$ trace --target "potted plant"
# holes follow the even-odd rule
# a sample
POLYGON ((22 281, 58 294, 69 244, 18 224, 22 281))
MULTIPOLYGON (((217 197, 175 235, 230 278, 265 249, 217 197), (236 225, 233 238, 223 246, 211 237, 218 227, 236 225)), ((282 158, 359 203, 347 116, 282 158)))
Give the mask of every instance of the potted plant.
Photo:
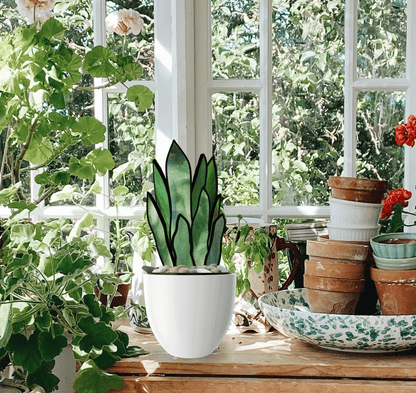
POLYGON ((101 248, 96 246, 89 235, 68 239, 73 227, 66 219, 35 223, 11 218, 4 223, 5 232, 3 236, 4 243, 2 250, 0 292, 0 372, 11 363, 15 371, 14 376, 28 387, 36 384, 42 386, 46 392, 52 392, 58 384, 59 380, 53 373, 54 364, 58 355, 69 345, 77 361, 81 366, 74 379, 73 388, 80 393, 85 392, 106 392, 110 389, 120 389, 124 384, 122 378, 105 372, 108 367, 122 356, 144 353, 140 348, 128 347, 128 335, 113 328, 113 324, 124 311, 123 307, 112 309, 100 304, 94 293, 93 287, 97 280, 96 275, 90 271, 94 263, 94 253, 101 248))
POLYGON ((391 190, 387 198, 383 200, 383 208, 381 216, 382 228, 385 233, 379 235, 372 238, 370 242, 373 252, 375 264, 371 271, 371 277, 374 280, 380 302, 382 313, 387 315, 416 314, 416 307, 414 301, 416 294, 414 283, 416 280, 416 233, 410 233, 398 232, 406 226, 412 226, 404 223, 403 214, 415 215, 412 213, 403 211, 403 208, 408 206, 408 201, 411 197, 411 192, 401 188, 395 190, 391 190))
MULTIPOLYGON (((58 380, 51 372, 56 356, 69 344, 81 366, 74 381, 74 388, 80 392, 105 392, 111 388, 118 389, 123 385, 121 378, 102 371, 122 355, 127 353, 128 336, 114 330, 113 321, 122 315, 119 308, 112 310, 98 303, 93 291, 98 276, 91 271, 96 255, 104 253, 105 245, 91 235, 81 236, 82 227, 87 227, 91 218, 88 214, 74 224, 64 219, 35 223, 30 221, 31 212, 55 193, 75 181, 82 181, 86 187, 92 184, 95 176, 102 175, 114 167, 114 161, 109 150, 93 147, 105 140, 105 126, 92 116, 82 116, 67 105, 70 95, 77 90, 90 91, 96 87, 82 86, 83 74, 90 78, 107 78, 102 87, 140 78, 142 70, 132 57, 115 54, 111 49, 99 46, 85 50, 66 41, 64 26, 52 17, 51 10, 54 4, 53 0, 45 2, 25 1, 25 10, 36 23, 16 28, 13 33, 0 37, 0 129, 3 149, 0 162, 0 206, 10 208, 10 218, 1 222, 2 230, 0 300, 0 369, 11 363, 15 366, 15 376, 29 386, 37 382, 49 393, 56 387, 58 380), (34 180, 40 187, 39 195, 31 195, 24 178, 33 170, 39 171, 34 180)), ((128 98, 144 109, 152 104, 152 93, 144 86, 131 86, 127 92, 128 98)))
POLYGON ((221 208, 221 197, 218 193, 218 178, 216 165, 213 157, 207 162, 205 155, 201 155, 193 177, 189 160, 177 143, 173 141, 167 156, 165 174, 157 161, 153 160, 154 186, 154 194, 148 193, 147 214, 149 225, 154 237, 156 247, 163 266, 155 269, 150 267, 143 276, 145 305, 149 322, 155 336, 164 349, 173 356, 188 358, 196 358, 208 355, 217 348, 228 330, 231 321, 235 299, 236 275, 219 266, 222 242, 226 220, 221 208))
POLYGON ((300 256, 297 245, 291 242, 287 242, 276 234, 276 226, 256 227, 247 223, 242 224, 242 217, 238 216, 237 226, 231 224, 225 235, 222 250, 222 258, 225 266, 237 275, 236 301, 234 322, 240 331, 252 331, 263 332, 270 328, 256 301, 262 294, 280 289, 286 289, 291 283, 300 264, 300 256), (284 275, 279 267, 278 258, 278 250, 291 249, 294 255, 293 268, 284 281, 280 278, 284 275))

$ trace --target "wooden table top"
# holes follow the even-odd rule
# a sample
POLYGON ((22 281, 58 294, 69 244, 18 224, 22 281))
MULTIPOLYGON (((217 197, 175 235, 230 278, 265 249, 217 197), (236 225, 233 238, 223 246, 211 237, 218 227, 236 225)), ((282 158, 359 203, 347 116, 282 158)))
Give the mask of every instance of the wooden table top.
POLYGON ((240 333, 235 328, 231 328, 220 345, 211 355, 197 359, 184 359, 171 357, 160 345, 152 334, 143 334, 135 332, 127 323, 119 328, 130 336, 130 345, 137 345, 150 352, 148 355, 123 359, 112 366, 109 371, 122 375, 145 376, 176 375, 192 377, 196 376, 213 377, 229 376, 242 377, 335 378, 347 378, 416 381, 416 348, 406 352, 378 354, 372 353, 354 353, 326 350, 307 344, 295 339, 288 338, 276 331, 265 333, 240 333))

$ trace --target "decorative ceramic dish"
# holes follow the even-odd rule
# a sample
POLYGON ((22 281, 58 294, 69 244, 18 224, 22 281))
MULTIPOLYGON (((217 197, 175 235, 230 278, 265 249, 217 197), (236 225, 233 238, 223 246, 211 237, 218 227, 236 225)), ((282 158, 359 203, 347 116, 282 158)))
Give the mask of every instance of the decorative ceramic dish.
POLYGON ((369 316, 359 315, 328 314, 314 313, 310 312, 307 300, 307 289, 298 289, 278 291, 265 294, 260 297, 258 303, 270 324, 282 333, 291 338, 295 338, 322 348, 341 351, 374 353, 406 351, 416 346, 416 315, 405 315, 393 316, 373 315, 369 316))
POLYGON ((377 268, 387 270, 412 270, 416 269, 416 257, 408 258, 399 258, 395 259, 387 258, 380 258, 373 254, 374 261, 377 268))
POLYGON ((386 233, 374 237, 370 239, 370 242, 374 255, 383 258, 389 258, 393 259, 408 258, 416 257, 416 233, 386 233), (403 241, 406 243, 399 243, 403 241))

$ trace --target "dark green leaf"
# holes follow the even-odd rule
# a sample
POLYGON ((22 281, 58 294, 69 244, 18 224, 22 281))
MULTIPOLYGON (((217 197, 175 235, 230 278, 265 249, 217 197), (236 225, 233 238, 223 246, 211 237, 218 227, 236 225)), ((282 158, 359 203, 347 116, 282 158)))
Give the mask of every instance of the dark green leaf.
POLYGON ((161 214, 161 217, 168 231, 167 236, 170 237, 171 208, 169 191, 167 181, 163 173, 161 168, 155 159, 153 163, 154 189, 156 202, 161 214))
POLYGON ((100 305, 95 295, 93 294, 85 294, 83 298, 84 303, 86 304, 90 313, 93 317, 100 317, 102 314, 100 307, 100 305))
POLYGON ((166 165, 166 175, 170 193, 172 210, 171 225, 171 234, 174 231, 177 224, 176 221, 179 215, 182 215, 187 222, 192 222, 191 211, 191 169, 189 161, 185 154, 176 142, 177 141, 173 141, 167 156, 166 165))
POLYGON ((126 349, 126 353, 122 356, 123 358, 134 357, 136 356, 149 354, 149 351, 147 351, 137 346, 128 346, 126 349))
POLYGON ((62 352, 62 351, 68 344, 67 340, 63 335, 59 335, 54 338, 51 333, 45 331, 40 333, 38 338, 38 342, 39 350, 42 356, 43 360, 47 362, 51 361, 62 352))
POLYGON ((202 189, 199 200, 197 204, 197 208, 195 216, 192 225, 193 258, 197 266, 201 266, 204 264, 206 256, 208 251, 209 229, 210 222, 209 221, 210 216, 209 207, 209 201, 208 196, 205 190, 206 189, 202 189))
POLYGON ((50 393, 56 390, 57 387, 60 380, 56 375, 52 374, 53 369, 56 361, 51 361, 49 362, 42 362, 41 366, 33 373, 29 374, 27 378, 27 385, 30 386, 34 384, 41 386, 45 389, 46 393, 50 393))
POLYGON ((201 196, 201 192, 204 187, 206 183, 207 169, 207 161, 205 155, 201 155, 198 162, 195 172, 192 185, 192 216, 194 219, 197 210, 199 201, 201 196))
POLYGON ((11 336, 9 341, 6 346, 6 350, 13 353, 14 361, 16 365, 21 366, 26 370, 31 373, 35 372, 40 366, 42 362, 42 358, 38 348, 37 334, 33 333, 29 338, 28 341, 25 336, 21 334, 15 334, 11 336))
POLYGON ((177 265, 184 265, 188 267, 195 265, 192 255, 192 245, 191 230, 189 224, 185 218, 181 215, 179 215, 177 221, 176 229, 172 237, 173 246, 177 265))
POLYGON ((97 349, 102 349, 103 346, 112 344, 117 337, 117 334, 112 330, 113 329, 102 322, 95 323, 93 318, 90 316, 79 319, 78 327, 86 334, 80 341, 79 345, 82 350, 86 352, 90 352, 93 347, 97 349))
POLYGON ((212 237, 210 245, 209 250, 205 264, 209 265, 210 264, 214 264, 218 265, 220 263, 221 253, 222 242, 223 236, 226 226, 226 221, 225 217, 222 213, 213 224, 213 228, 212 237))
POLYGON ((164 221, 153 197, 149 192, 147 195, 148 200, 147 203, 147 214, 148 222, 154 236, 156 246, 163 265, 173 266, 173 250, 170 249, 170 245, 169 240, 167 237, 167 229, 165 225, 164 226, 164 221))
POLYGON ((210 204, 210 212, 212 212, 214 208, 214 205, 216 201, 218 190, 217 175, 217 171, 216 164, 214 158, 211 158, 207 165, 207 169, 206 190, 209 198, 210 204))

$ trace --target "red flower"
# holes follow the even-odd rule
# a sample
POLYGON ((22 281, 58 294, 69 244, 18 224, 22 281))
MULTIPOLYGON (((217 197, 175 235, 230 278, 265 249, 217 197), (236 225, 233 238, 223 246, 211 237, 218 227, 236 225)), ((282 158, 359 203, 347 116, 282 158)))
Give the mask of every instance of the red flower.
POLYGON ((400 188, 395 190, 391 190, 388 195, 387 198, 382 201, 383 207, 381 215, 381 219, 384 220, 388 219, 392 213, 396 204, 400 203, 404 207, 408 207, 408 202, 407 200, 411 198, 412 194, 411 192, 402 188, 400 188))
POLYGON ((414 115, 410 115, 407 120, 407 123, 404 125, 399 124, 395 130, 395 142, 399 145, 405 144, 411 147, 415 146, 416 132, 416 118, 414 115))

